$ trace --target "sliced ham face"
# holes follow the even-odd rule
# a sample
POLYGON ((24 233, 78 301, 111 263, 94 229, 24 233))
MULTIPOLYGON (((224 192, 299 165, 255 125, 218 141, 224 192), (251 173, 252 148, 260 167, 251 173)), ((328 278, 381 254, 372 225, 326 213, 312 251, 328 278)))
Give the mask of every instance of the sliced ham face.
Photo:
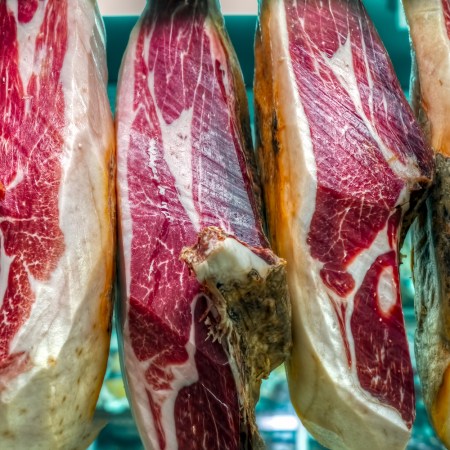
POLYGON ((259 156, 271 243, 278 254, 287 260, 293 319, 293 350, 287 368, 291 399, 304 424, 321 443, 333 449, 399 449, 405 447, 415 415, 413 377, 401 306, 399 282, 399 239, 403 216, 411 206, 409 196, 431 183, 433 158, 402 92, 384 48, 361 3, 353 0, 299 1, 266 0, 262 2, 256 41, 255 99, 258 122, 259 156))
POLYGON ((104 38, 101 18, 92 0, 5 1, 0 0, 0 343, 0 449, 59 449, 86 448, 96 433, 91 422, 106 365, 109 345, 112 277, 113 273, 114 250, 114 131, 106 90, 106 68, 104 38))
POLYGON ((424 401, 436 432, 448 449, 450 446, 450 352, 448 344, 450 337, 450 285, 449 281, 450 247, 450 219, 448 213, 450 209, 450 126, 448 122, 450 115, 450 3, 446 0, 430 0, 426 2, 415 0, 404 0, 403 3, 410 29, 415 65, 411 96, 416 114, 436 154, 436 179, 427 202, 413 228, 415 303, 417 321, 415 348, 418 370, 421 381, 424 401))
MULTIPOLYGON (((249 120, 243 81, 234 52, 223 28, 223 21, 216 1, 160 1, 149 2, 131 36, 122 66, 117 101, 118 183, 120 240, 123 353, 129 396, 142 441, 147 449, 231 449, 258 449, 261 445, 254 419, 254 404, 258 395, 260 378, 281 361, 288 352, 290 336, 289 302, 280 276, 280 305, 262 292, 261 301, 255 301, 256 318, 278 316, 280 348, 257 375, 241 355, 253 354, 253 349, 239 353, 239 343, 252 344, 251 337, 239 337, 251 327, 242 324, 251 309, 251 286, 259 286, 258 279, 268 279, 269 292, 272 279, 264 274, 284 272, 284 263, 270 253, 262 230, 255 196, 249 120), (272 307, 271 314, 260 309, 272 307)), ((261 361, 267 356, 269 346, 260 350, 261 361)))

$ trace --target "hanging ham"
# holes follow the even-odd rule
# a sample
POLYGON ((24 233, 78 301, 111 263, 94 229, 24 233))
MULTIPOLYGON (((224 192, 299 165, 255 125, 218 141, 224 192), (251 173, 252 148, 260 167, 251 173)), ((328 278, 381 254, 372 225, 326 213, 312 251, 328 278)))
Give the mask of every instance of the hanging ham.
POLYGON ((0 0, 0 449, 63 449, 86 448, 94 438, 97 429, 92 424, 92 418, 105 371, 109 348, 111 299, 114 253, 114 131, 106 90, 107 69, 102 21, 94 2, 87 0, 34 0, 24 1, 0 0))
POLYGON ((121 272, 121 314, 125 370, 133 412, 145 449, 231 450, 260 448, 262 443, 256 428, 254 411, 261 379, 284 360, 290 346, 290 310, 283 262, 271 253, 262 231, 257 200, 248 112, 243 82, 235 54, 225 33, 217 2, 213 0, 181 1, 154 0, 149 2, 131 36, 122 66, 117 101, 118 182, 121 272))
POLYGON ((403 218, 430 183, 433 171, 432 154, 407 103, 386 52, 360 1, 350 0, 284 0, 266 0, 261 3, 256 43, 255 101, 260 145, 258 150, 269 229, 269 238, 275 249, 287 262, 293 321, 293 349, 287 368, 291 399, 303 423, 320 442, 333 449, 404 449, 415 417, 413 375, 401 306, 399 278, 399 243, 403 218))

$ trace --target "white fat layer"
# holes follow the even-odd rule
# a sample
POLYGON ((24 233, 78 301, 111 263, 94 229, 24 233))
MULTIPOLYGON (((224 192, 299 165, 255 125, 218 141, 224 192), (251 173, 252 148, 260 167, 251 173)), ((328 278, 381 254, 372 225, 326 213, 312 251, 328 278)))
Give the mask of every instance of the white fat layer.
MULTIPOLYGON (((8 283, 8 279, 10 266, 16 256, 7 256, 4 247, 4 240, 2 231, 0 229, 0 310, 1 310, 3 303, 6 290, 8 283)), ((8 320, 7 317, 0 317, 0 323, 7 323, 8 320)))
POLYGON ((345 298, 348 302, 353 303, 354 295, 357 292, 361 286, 365 276, 372 265, 379 256, 391 250, 388 239, 388 233, 387 224, 376 236, 371 246, 360 253, 347 268, 347 272, 352 276, 355 282, 355 287, 351 295, 345 298))
MULTIPOLYGON (((332 71, 348 94, 352 101, 358 115, 363 121, 379 148, 384 158, 398 178, 405 180, 415 177, 419 177, 419 170, 412 160, 408 161, 406 165, 401 162, 393 151, 386 145, 377 132, 372 122, 372 118, 366 116, 362 103, 354 68, 350 35, 348 35, 344 44, 340 45, 338 49, 330 59, 325 53, 322 53, 323 61, 332 71)), ((369 98, 369 105, 372 117, 376 114, 373 110, 373 100, 372 96, 373 88, 373 82, 370 70, 370 64, 368 60, 364 40, 362 40, 362 51, 365 56, 365 68, 371 94, 369 98)), ((383 94, 383 104, 387 111, 387 102, 383 94)))
MULTIPOLYGON (((342 301, 346 307, 344 321, 345 319, 346 336, 349 347, 352 363, 352 372, 351 383, 355 383, 359 385, 356 369, 356 361, 355 344, 351 327, 351 320, 354 310, 354 302, 356 293, 358 292, 368 271, 378 257, 383 254, 391 250, 388 239, 388 232, 387 225, 378 233, 370 247, 362 251, 347 268, 347 272, 353 277, 355 284, 353 291, 343 300, 333 292, 324 287, 339 307, 342 301)), ((394 284, 393 277, 389 283, 394 284)))
POLYGON ((389 315, 392 309, 396 304, 397 297, 397 293, 396 288, 393 282, 394 277, 393 268, 391 267, 386 267, 382 272, 378 281, 377 291, 378 297, 378 303, 381 310, 385 315, 389 315))
MULTIPOLYGON (((162 143, 164 155, 164 159, 168 166, 171 173, 175 180, 175 186, 178 193, 178 197, 190 220, 196 232, 200 231, 201 222, 199 214, 195 206, 193 198, 192 145, 192 137, 193 107, 183 110, 178 118, 168 125, 163 117, 162 113, 155 101, 155 108, 157 115, 162 137, 162 143)), ((154 72, 150 72, 148 76, 148 84, 152 97, 156 99, 154 87, 154 72)), ((153 172, 157 171, 156 167, 152 167, 153 172)))
MULTIPOLYGON (((294 332, 294 345, 292 357, 288 364, 289 380, 293 402, 302 413, 308 412, 304 419, 314 430, 315 424, 326 422, 323 414, 330 414, 329 420, 338 428, 349 429, 342 434, 358 439, 370 431, 372 443, 383 445, 387 442, 395 447, 407 439, 408 432, 405 424, 396 410, 379 402, 361 389, 354 365, 349 369, 336 313, 329 297, 330 291, 324 285, 320 277, 321 263, 311 257, 307 237, 315 207, 317 184, 317 175, 308 121, 298 95, 295 77, 290 60, 286 16, 283 2, 267 2, 271 51, 272 59, 273 82, 276 90, 275 107, 285 128, 280 132, 282 148, 288 155, 281 153, 282 165, 290 180, 288 195, 284 200, 289 204, 299 204, 294 216, 277 230, 281 255, 288 261, 288 279, 291 296, 294 332), (344 422, 349 418, 358 425, 349 428, 344 422), (313 388, 319 378, 323 379, 319 391, 313 388)), ((371 247, 365 252, 348 269, 358 286, 348 300, 347 313, 345 320, 349 342, 354 361, 354 347, 349 320, 353 311, 353 297, 364 276, 376 257, 390 249, 385 228, 379 233, 371 247)), ((346 65, 353 68, 349 40, 328 64, 347 90, 363 120, 369 122, 363 113, 354 74, 346 65)), ((404 178, 410 179, 411 170, 390 161, 391 167, 404 178)), ((393 153, 380 141, 371 123, 367 124, 388 159, 393 153)), ((403 192, 397 203, 401 204, 405 198, 403 192)), ((336 302, 344 301, 332 293, 336 302)), ((361 442, 354 442, 357 447, 361 442)))
POLYGON ((197 294, 191 304, 191 321, 189 339, 185 346, 188 356, 187 361, 180 365, 170 365, 163 368, 170 371, 174 378, 171 382, 171 390, 155 390, 147 381, 145 375, 153 360, 139 361, 136 356, 130 339, 128 317, 125 323, 124 344, 125 364, 129 390, 132 394, 130 397, 133 404, 140 434, 144 441, 146 448, 159 448, 153 417, 150 411, 147 390, 152 397, 154 402, 161 406, 161 424, 166 441, 166 450, 178 450, 178 445, 176 436, 175 413, 175 402, 181 389, 198 381, 199 377, 195 361, 196 346, 195 341, 195 310, 198 299, 205 294, 197 294))
POLYGON ((200 232, 200 218, 195 206, 193 198, 192 145, 192 135, 191 130, 193 119, 193 107, 182 111, 179 117, 169 125, 164 120, 159 109, 156 108, 160 123, 164 153, 164 158, 171 172, 175 179, 175 185, 178 193, 179 199, 185 210, 196 232, 200 232))
MULTIPOLYGON (((35 298, 29 318, 20 329, 11 343, 10 352, 27 352, 32 362, 32 368, 15 378, 0 395, 1 399, 7 401, 13 398, 37 372, 48 367, 49 360, 57 360, 61 351, 71 337, 77 340, 77 325, 72 322, 81 309, 98 302, 105 288, 105 275, 103 262, 105 257, 104 246, 110 243, 107 197, 105 192, 107 171, 104 154, 111 142, 113 130, 111 117, 108 118, 106 92, 101 91, 92 71, 96 64, 103 65, 103 61, 91 61, 89 55, 95 20, 91 2, 81 1, 68 9, 68 43, 60 80, 64 91, 66 128, 62 131, 64 135, 64 145, 61 157, 62 177, 58 195, 59 225, 64 237, 65 250, 48 280, 39 282, 29 274, 28 278, 35 298), (92 101, 99 108, 106 108, 97 112, 103 118, 98 124, 92 125, 89 98, 94 95, 92 101)), ((86 321, 98 321, 99 317, 85 317, 86 321)))
POLYGON ((244 284, 248 279, 249 271, 256 270, 261 278, 266 278, 270 267, 264 260, 254 253, 249 248, 232 238, 227 238, 222 241, 206 255, 207 259, 199 264, 194 266, 194 270, 200 283, 202 283, 206 280, 211 279, 226 283, 233 281, 239 281, 244 284))
POLYGON ((159 177, 156 165, 157 156, 157 152, 156 141, 152 138, 149 143, 148 150, 147 149, 148 157, 148 164, 147 162, 148 167, 152 170, 153 175, 156 180, 159 180, 159 177))
MULTIPOLYGON (((134 63, 136 56, 136 42, 140 27, 141 21, 137 26, 133 29, 121 69, 122 71, 117 92, 117 109, 116 113, 117 123, 117 131, 116 135, 117 143, 117 180, 118 202, 121 248, 122 252, 121 261, 125 275, 126 298, 130 298, 131 266, 131 245, 133 237, 133 230, 130 203, 128 180, 128 154, 130 143, 131 129, 138 112, 141 106, 135 111, 133 105, 135 93, 135 80, 134 63)), ((128 303, 127 301, 123 313, 126 318, 128 315, 128 303)), ((144 54, 148 54, 148 50, 144 54)))

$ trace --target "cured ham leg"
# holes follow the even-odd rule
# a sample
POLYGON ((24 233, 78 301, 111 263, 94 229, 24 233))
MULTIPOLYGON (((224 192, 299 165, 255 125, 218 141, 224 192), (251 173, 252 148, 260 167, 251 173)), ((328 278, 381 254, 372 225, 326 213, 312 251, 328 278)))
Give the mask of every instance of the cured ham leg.
POLYGON ((450 449, 450 289, 449 274, 450 252, 450 219, 448 213, 450 209, 450 126, 448 122, 450 115, 450 3, 446 0, 430 0, 426 2, 415 0, 404 0, 403 3, 410 29, 415 65, 413 76, 411 94, 415 112, 435 152, 436 158, 436 179, 430 195, 413 228, 413 243, 415 294, 415 305, 417 321, 415 348, 418 371, 421 380, 424 400, 432 423, 438 435, 445 445, 450 449))
POLYGON ((303 423, 320 442, 333 449, 400 449, 406 446, 415 414, 413 376, 401 307, 398 264, 400 231, 404 215, 410 207, 411 193, 420 196, 422 187, 430 185, 433 169, 433 158, 402 92, 384 48, 360 1, 348 0, 298 0, 264 0, 261 5, 256 44, 255 96, 260 145, 258 150, 269 229, 269 238, 275 249, 287 262, 293 321, 293 349, 287 368, 291 399, 303 423))
POLYGON ((231 450, 260 448, 262 443, 256 429, 254 410, 261 379, 288 354, 290 342, 290 309, 285 281, 284 263, 271 254, 261 228, 254 184, 249 121, 244 86, 236 57, 226 34, 216 1, 153 0, 149 2, 131 36, 122 66, 117 102, 118 181, 124 362, 130 400, 141 437, 147 449, 231 450), (259 339, 250 337, 254 327, 259 339))
POLYGON ((86 0, 0 1, 0 449, 71 449, 86 448, 96 435, 91 422, 104 374, 109 350, 111 298, 114 255, 114 131, 106 90, 106 64, 102 21, 94 2, 86 0))

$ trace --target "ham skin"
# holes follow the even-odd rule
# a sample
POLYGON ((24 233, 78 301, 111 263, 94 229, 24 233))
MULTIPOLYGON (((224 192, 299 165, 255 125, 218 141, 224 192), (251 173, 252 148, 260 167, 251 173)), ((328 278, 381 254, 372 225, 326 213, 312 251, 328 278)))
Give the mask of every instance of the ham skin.
POLYGON ((272 255, 262 229, 245 89, 235 53, 225 31, 217 0, 154 0, 149 2, 131 36, 121 69, 117 100, 118 193, 121 289, 121 327, 123 338, 123 358, 130 402, 143 444, 147 450, 202 449, 216 450, 260 449, 263 444, 256 427, 254 407, 259 394, 259 384, 271 369, 282 362, 290 348, 290 309, 286 287, 284 262, 272 255), (258 322, 264 327, 268 318, 276 323, 271 332, 262 333, 258 322), (262 264, 259 255, 266 255, 272 262, 262 264), (263 339, 254 339, 253 328, 257 328, 263 339), (258 298, 252 297, 254 288, 262 293, 258 298), (209 275, 203 276, 197 262, 209 275))

